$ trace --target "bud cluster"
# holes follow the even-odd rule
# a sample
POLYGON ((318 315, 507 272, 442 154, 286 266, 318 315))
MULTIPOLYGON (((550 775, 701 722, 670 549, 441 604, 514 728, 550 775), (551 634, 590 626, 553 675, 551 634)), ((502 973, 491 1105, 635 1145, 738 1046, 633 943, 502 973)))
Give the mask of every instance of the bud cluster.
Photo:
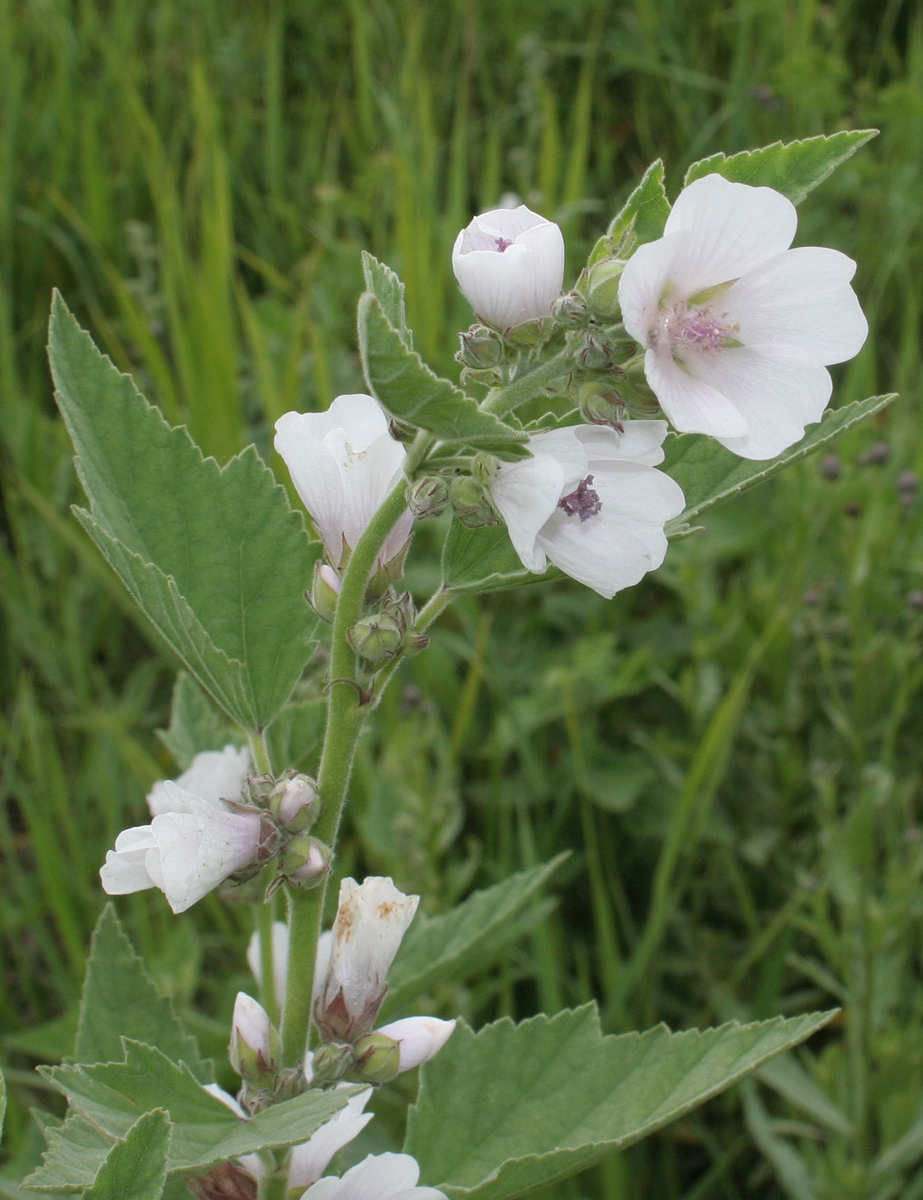
POLYGON ((415 633, 413 629, 416 613, 411 595, 407 592, 399 596, 392 594, 377 611, 360 619, 347 633, 350 644, 367 671, 374 672, 380 669, 393 659, 418 653, 428 645, 429 639, 426 635, 415 633))
POLYGON ((311 777, 289 769, 277 777, 268 774, 247 777, 244 793, 251 806, 261 811, 267 818, 273 832, 272 856, 277 858, 277 872, 266 891, 270 897, 286 882, 295 887, 315 887, 330 874, 332 857, 331 848, 308 832, 324 810, 316 783, 311 777))

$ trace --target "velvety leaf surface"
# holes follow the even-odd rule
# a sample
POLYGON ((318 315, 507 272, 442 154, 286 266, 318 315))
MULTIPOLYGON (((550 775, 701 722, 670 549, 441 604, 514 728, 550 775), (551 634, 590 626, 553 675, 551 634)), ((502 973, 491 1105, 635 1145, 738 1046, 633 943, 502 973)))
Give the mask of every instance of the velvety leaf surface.
POLYGON ((622 257, 639 245, 661 238, 671 207, 664 188, 664 166, 662 160, 656 160, 648 169, 619 212, 612 220, 605 235, 597 242, 589 258, 589 266, 606 257, 622 257))
POLYGON ((195 1039, 184 1031, 174 1012, 171 1001, 160 994, 122 928, 112 905, 107 903, 98 921, 92 940, 81 1004, 76 1043, 73 1058, 76 1063, 89 1064, 121 1061, 124 1056, 122 1036, 156 1046, 171 1060, 185 1063, 199 1082, 212 1082, 214 1077, 211 1061, 201 1059, 195 1039))
POLYGON ((735 1022, 713 1030, 671 1033, 664 1025, 641 1034, 602 1037, 595 1005, 549 1017, 542 1015, 516 1026, 506 1018, 475 1033, 465 1026, 459 1027, 440 1054, 422 1068, 420 1094, 410 1113, 405 1149, 420 1161, 422 1182, 441 1188, 452 1199, 507 1200, 569 1176, 663 1126, 723 1090, 775 1054, 804 1040, 831 1019, 833 1012, 741 1026, 735 1022))
POLYGON ((832 171, 876 135, 878 130, 839 131, 829 136, 820 135, 789 143, 776 142, 769 146, 728 156, 720 152, 691 165, 686 173, 684 185, 715 171, 730 180, 757 186, 769 186, 781 192, 797 205, 815 187, 830 175, 832 171))
POLYGON ((880 411, 895 399, 894 393, 849 403, 841 408, 827 411, 820 422, 809 431, 804 439, 772 461, 753 461, 738 457, 710 438, 696 435, 669 435, 664 445, 665 459, 662 469, 679 483, 685 494, 687 506, 683 514, 668 526, 668 534, 696 519, 711 506, 773 476, 793 462, 805 457, 843 432, 880 411))
POLYGON ((366 251, 362 251, 362 266, 366 289, 376 297, 381 307, 384 317, 400 337, 407 349, 413 349, 412 335, 407 325, 405 306, 405 286, 395 272, 366 251))
POLYGON ((452 522, 444 545, 442 559, 443 581, 445 586, 455 592, 483 592, 535 581, 539 576, 524 569, 510 541, 506 526, 502 524, 469 528, 457 520, 452 522))
POLYGON ((300 518, 252 446, 221 468, 194 445, 185 429, 170 427, 159 413, 93 344, 56 294, 51 311, 50 355, 59 404, 75 448, 77 470, 92 507, 83 523, 150 620, 202 684, 233 718, 252 730, 266 725, 288 698, 310 654, 315 621, 302 596, 310 581, 310 543, 300 518))
POLYGON ((227 721, 217 710, 204 692, 185 671, 180 671, 175 682, 172 698, 169 728, 156 731, 161 740, 173 756, 181 771, 186 770, 198 752, 216 750, 235 740, 227 721))
POLYGON ((359 346, 366 379, 371 392, 393 416, 430 433, 447 442, 490 452, 505 460, 528 456, 524 446, 525 434, 506 425, 496 416, 480 410, 474 400, 449 381, 438 377, 406 343, 390 322, 379 299, 368 291, 360 298, 358 312, 359 346))
POLYGON ((84 1200, 158 1200, 162 1196, 167 1177, 167 1166, 171 1129, 167 1114, 161 1108, 141 1116, 129 1130, 124 1139, 114 1145, 103 1163, 91 1188, 84 1193, 84 1200))

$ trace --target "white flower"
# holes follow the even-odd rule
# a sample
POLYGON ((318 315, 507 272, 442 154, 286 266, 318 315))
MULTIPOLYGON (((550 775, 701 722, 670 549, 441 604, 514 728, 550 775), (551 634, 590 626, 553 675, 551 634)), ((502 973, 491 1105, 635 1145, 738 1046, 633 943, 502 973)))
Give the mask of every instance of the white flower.
POLYGON ((413 1157, 405 1154, 386 1153, 379 1155, 371 1155, 348 1171, 340 1178, 329 1177, 319 1180, 302 1195, 301 1200, 446 1200, 445 1194, 436 1188, 416 1186, 419 1178, 419 1166, 413 1157))
POLYGON ((245 993, 237 992, 232 1018, 229 1057, 232 1067, 246 1079, 263 1075, 271 1076, 274 1070, 279 1047, 278 1034, 264 1008, 254 999, 245 993))
POLYGON ((864 343, 869 328, 850 284, 856 263, 833 249, 814 247, 789 249, 798 224, 795 208, 787 198, 770 188, 733 183, 714 173, 690 183, 675 202, 661 239, 639 247, 628 261, 620 281, 619 296, 625 328, 645 349, 644 371, 665 413, 678 431, 710 434, 734 453, 749 459, 771 459, 802 437, 806 424, 820 420, 833 386, 825 366, 852 358, 864 343))
MULTIPOLYGON (((355 1138, 375 1114, 362 1112, 373 1092, 370 1088, 355 1095, 305 1142, 292 1147, 288 1183, 288 1189, 308 1187, 320 1177, 336 1153, 355 1138)), ((221 1101, 239 1117, 246 1119, 246 1114, 236 1100, 216 1084, 204 1085, 204 1089, 221 1101)), ((259 1180, 263 1173, 258 1154, 250 1154, 239 1158, 240 1165, 254 1178, 259 1180)), ((348 1084, 339 1084, 337 1089, 353 1086, 348 1084)))
POLYGON ((639 581, 645 573, 661 565, 668 547, 663 524, 683 511, 685 497, 676 482, 653 467, 663 460, 662 443, 667 431, 665 421, 628 421, 622 434, 605 426, 580 425, 539 433, 529 439, 532 458, 500 466, 488 489, 507 526, 511 541, 525 568, 538 574, 545 571, 549 560, 567 574, 607 598, 639 581))
POLYGON ((521 205, 514 209, 496 209, 476 217, 458 235, 452 253, 453 269, 461 290, 478 316, 501 330, 550 315, 552 301, 562 292, 565 252, 563 237, 557 225, 521 205))
POLYGON ((244 752, 228 747, 221 753, 198 754, 181 780, 194 783, 198 792, 170 780, 157 784, 147 799, 154 818, 150 824, 125 830, 116 839, 114 851, 109 851, 100 875, 104 890, 110 894, 126 894, 155 886, 164 892, 174 913, 183 912, 224 880, 257 859, 262 836, 262 820, 257 812, 234 812, 224 800, 238 800, 249 760, 244 752))
MULTIPOLYGON (((354 549, 364 530, 400 477, 406 452, 403 446, 391 436, 387 415, 375 399, 365 394, 339 395, 325 413, 285 413, 276 423, 275 448, 285 461, 299 495, 322 538, 329 562, 339 568, 346 548, 354 549)), ((386 564, 400 552, 409 537, 413 518, 408 511, 397 522, 379 555, 379 564, 386 564)))
POLYGON ((456 1024, 455 1020, 442 1020, 426 1016, 404 1018, 377 1029, 375 1033, 391 1038, 399 1044, 400 1058, 398 1072, 404 1072, 432 1059, 441 1050, 454 1030, 456 1024))
MULTIPOLYGON (((280 1007, 285 995, 289 947, 289 930, 286 922, 274 921, 272 927, 273 973, 276 999, 280 1007)), ((331 931, 324 931, 319 935, 316 953, 313 987, 313 1001, 317 1000, 328 973, 333 942, 333 935, 331 931)), ((261 944, 259 932, 255 931, 251 936, 247 951, 247 962, 258 984, 262 982, 261 944)))
POLYGON ((387 975, 405 932, 415 914, 420 897, 404 895, 388 877, 368 877, 360 885, 348 878, 341 882, 338 909, 333 928, 333 941, 330 964, 315 1007, 315 1017, 324 1038, 351 1042, 370 1029, 385 995, 387 975))

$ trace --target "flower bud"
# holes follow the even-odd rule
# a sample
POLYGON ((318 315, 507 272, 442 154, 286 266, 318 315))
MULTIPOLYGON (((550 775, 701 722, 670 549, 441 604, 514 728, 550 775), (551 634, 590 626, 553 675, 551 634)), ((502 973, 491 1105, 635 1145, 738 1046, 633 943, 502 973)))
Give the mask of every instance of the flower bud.
POLYGON ((496 209, 476 217, 458 234, 452 254, 453 269, 462 291, 479 317, 501 331, 549 316, 552 302, 561 291, 565 261, 564 241, 558 226, 521 205, 514 209, 496 209))
MULTIPOLYGON (((433 1058, 445 1044, 455 1028, 456 1020, 442 1020, 432 1017, 409 1017, 391 1023, 375 1031, 372 1037, 392 1040, 399 1045, 399 1059, 398 1072, 407 1071, 433 1058)), ((357 1057, 360 1052, 360 1043, 356 1043, 357 1057)), ((369 1082, 374 1082, 370 1077, 369 1082)))
POLYGON ((619 432, 625 431, 622 421, 625 415, 625 406, 618 392, 609 388, 600 389, 591 385, 584 389, 579 402, 579 410, 582 417, 589 424, 607 426, 619 432))
POLYGON ((618 289, 620 280, 626 264, 624 260, 608 258, 597 263, 589 269, 586 281, 586 291, 589 304, 595 315, 605 319, 615 317, 619 311, 618 289))
POLYGON ((335 616, 335 611, 340 589, 340 579, 336 572, 328 564, 321 561, 316 561, 314 569, 314 577, 310 594, 306 594, 311 606, 319 618, 329 624, 333 623, 335 616))
POLYGON ((492 502, 486 489, 469 476, 457 476, 451 480, 449 491, 454 515, 464 526, 471 528, 497 524, 498 518, 492 502))
POLYGON ((235 1002, 229 1050, 229 1057, 232 1067, 247 1083, 257 1087, 267 1087, 276 1075, 280 1050, 279 1035, 262 1006, 246 993, 238 992, 235 1002))
POLYGON ((354 1051, 351 1045, 334 1041, 327 1041, 318 1046, 313 1055, 311 1081, 314 1086, 333 1083, 341 1079, 351 1070, 354 1060, 354 1051))
POLYGON ((284 875, 291 886, 309 888, 319 885, 330 874, 333 853, 330 847, 316 838, 303 835, 290 840, 283 848, 280 857, 280 873, 284 875))
POLYGON ((611 366, 614 349, 612 343, 603 337, 600 330, 587 330, 574 344, 572 350, 576 362, 582 367, 588 370, 602 370, 611 366))
POLYGON ((464 366, 476 370, 489 369, 497 366, 502 362, 504 355, 503 342, 497 332, 485 326, 476 324, 470 327, 468 331, 459 334, 461 346, 455 357, 464 366))
POLYGON ((309 776, 289 770, 284 772, 269 797, 270 804, 279 821, 291 832, 299 833, 311 827, 320 815, 323 807, 317 790, 316 782, 309 776))
POLYGON ((400 1047, 398 1042, 385 1034, 376 1032, 363 1036, 354 1045, 355 1061, 351 1072, 359 1081, 374 1084, 387 1083, 400 1073, 400 1047))
POLYGON ((376 670, 401 653, 405 630, 403 623, 392 613, 385 610, 379 613, 363 618, 347 632, 347 637, 354 651, 367 667, 376 670))
POLYGON ((440 476, 426 476, 413 486, 408 497, 408 506, 416 519, 439 516, 445 509, 449 501, 449 490, 445 479, 440 476))
POLYGON ((372 576, 367 587, 366 595, 370 602, 374 602, 382 597, 393 586, 399 582, 403 575, 404 565, 409 543, 405 542, 399 552, 390 559, 380 564, 372 576))
POLYGON ((551 313, 554 320, 561 324, 570 325, 579 325, 585 323, 588 318, 588 307, 586 298, 578 291, 573 290, 558 297, 551 306, 551 313))

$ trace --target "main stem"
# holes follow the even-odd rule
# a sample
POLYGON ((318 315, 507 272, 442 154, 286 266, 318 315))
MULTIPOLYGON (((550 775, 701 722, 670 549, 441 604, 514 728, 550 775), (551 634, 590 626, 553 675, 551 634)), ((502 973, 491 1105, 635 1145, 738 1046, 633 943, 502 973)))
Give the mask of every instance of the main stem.
MULTIPOLYGON (((342 579, 333 628, 329 675, 327 720, 317 786, 325 810, 311 832, 332 848, 335 844, 360 730, 370 708, 356 675, 356 657, 346 635, 361 617, 368 582, 379 554, 394 525, 406 509, 405 481, 402 477, 372 519, 353 550, 342 579)), ((282 1066, 296 1067, 305 1053, 311 1017, 313 975, 324 900, 325 884, 310 890, 289 889, 289 955, 282 1029, 282 1066)))
POLYGON ((560 351, 551 358, 526 371, 504 386, 491 391, 481 405, 481 408, 498 416, 503 416, 529 400, 534 399, 544 388, 549 387, 570 374, 573 369, 573 363, 566 351, 560 351))

